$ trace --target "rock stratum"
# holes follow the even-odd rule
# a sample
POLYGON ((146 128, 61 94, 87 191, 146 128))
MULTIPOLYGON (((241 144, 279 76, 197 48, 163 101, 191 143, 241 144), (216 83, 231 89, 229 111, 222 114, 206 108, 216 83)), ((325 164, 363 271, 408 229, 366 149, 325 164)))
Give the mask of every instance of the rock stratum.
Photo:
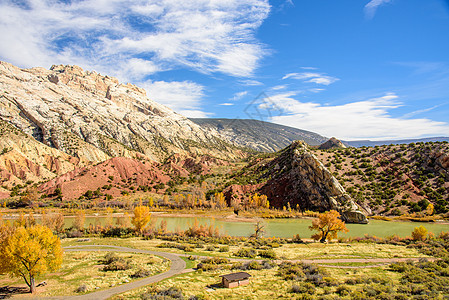
POLYGON ((45 145, 80 159, 82 163, 91 162, 97 163, 112 157, 136 157, 136 151, 155 161, 162 161, 175 153, 190 155, 200 155, 207 154, 220 158, 233 159, 242 156, 242 152, 231 144, 223 141, 218 133, 206 130, 168 108, 148 98, 145 90, 129 83, 123 85, 115 78, 84 70, 77 66, 53 65, 50 70, 42 68, 21 69, 5 62, 0 62, 0 120, 6 122, 45 145))
MULTIPOLYGON (((246 153, 231 143, 226 141, 215 131, 203 128, 168 108, 148 98, 144 90, 132 84, 122 84, 115 78, 84 70, 76 66, 55 65, 49 70, 42 68, 22 69, 5 62, 0 63, 0 198, 8 197, 12 188, 19 185, 39 184, 39 191, 51 194, 57 187, 62 191, 62 195, 67 199, 80 196, 88 189, 98 188, 111 183, 107 178, 88 176, 94 171, 90 169, 99 164, 116 165, 118 157, 127 158, 118 165, 147 170, 138 173, 150 181, 165 182, 168 176, 187 176, 192 172, 199 174, 208 173, 213 164, 224 164, 228 161, 244 157, 246 153), (162 178, 155 178, 155 173, 159 174, 162 178), (151 164, 152 172, 147 171, 151 164), (142 165, 147 160, 147 166, 142 165)), ((129 176, 122 172, 120 176, 111 173, 107 175, 129 181, 129 176)), ((112 194, 117 194, 116 190, 112 189, 112 194)))

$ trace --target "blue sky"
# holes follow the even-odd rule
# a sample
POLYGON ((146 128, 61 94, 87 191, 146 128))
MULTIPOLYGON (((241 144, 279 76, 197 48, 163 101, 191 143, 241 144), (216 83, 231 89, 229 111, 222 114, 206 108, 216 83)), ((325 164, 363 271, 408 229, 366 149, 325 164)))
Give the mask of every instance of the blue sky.
POLYGON ((53 64, 75 64, 87 69, 118 77, 122 82, 131 82, 147 90, 149 98, 167 105, 183 115, 195 117, 254 118, 313 131, 329 137, 334 136, 343 139, 393 139, 449 135, 449 0, 280 0, 276 1, 254 0, 197 0, 181 1, 169 0, 149 1, 99 0, 73 1, 38 0, 22 1, 0 0, 0 59, 22 67, 44 66, 48 68, 53 64))

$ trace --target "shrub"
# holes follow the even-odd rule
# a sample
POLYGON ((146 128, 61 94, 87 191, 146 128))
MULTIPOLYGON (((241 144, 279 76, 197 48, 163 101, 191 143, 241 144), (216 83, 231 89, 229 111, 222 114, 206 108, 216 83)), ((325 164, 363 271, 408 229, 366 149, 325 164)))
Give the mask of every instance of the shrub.
POLYGON ((311 283, 301 282, 303 283, 295 284, 291 287, 291 292, 296 293, 307 294, 311 295, 315 294, 315 288, 311 283))
POLYGON ((213 245, 209 245, 206 247, 206 251, 215 251, 215 248, 217 248, 213 245))
POLYGON ((341 285, 337 287, 336 292, 339 296, 346 296, 350 294, 351 290, 348 286, 344 285, 341 285))
POLYGON ((258 255, 261 257, 271 259, 276 259, 276 253, 271 249, 269 250, 263 250, 259 251, 258 255))
POLYGON ((135 273, 131 275, 131 278, 142 278, 147 277, 151 275, 151 272, 148 270, 142 268, 138 268, 140 269, 135 272, 135 273))
POLYGON ((289 262, 284 262, 280 264, 279 269, 277 275, 282 277, 283 279, 288 280, 303 280, 305 276, 305 275, 300 264, 297 264, 289 262))
POLYGON ((251 248, 241 248, 235 253, 233 254, 238 257, 242 257, 255 258, 257 255, 257 251, 255 249, 251 248))
POLYGON ((86 285, 85 284, 81 284, 75 291, 75 292, 80 293, 84 293, 88 291, 88 289, 86 285))
POLYGON ((180 299, 184 299, 184 297, 181 289, 177 287, 170 287, 170 288, 162 290, 151 290, 141 295, 141 299, 144 300, 161 300, 180 299))
POLYGON ((229 252, 229 246, 223 246, 219 248, 219 252, 229 252))
POLYGON ((115 253, 111 252, 110 252, 105 255, 103 262, 105 266, 102 271, 112 271, 123 270, 127 270, 131 268, 130 262, 121 257, 118 257, 115 253))

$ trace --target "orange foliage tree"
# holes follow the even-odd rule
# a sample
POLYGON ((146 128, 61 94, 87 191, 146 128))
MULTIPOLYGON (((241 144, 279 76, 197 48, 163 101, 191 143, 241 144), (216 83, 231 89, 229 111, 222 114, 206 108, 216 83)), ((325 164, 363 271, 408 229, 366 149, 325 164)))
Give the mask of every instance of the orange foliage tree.
POLYGON ((335 238, 337 238, 338 232, 350 232, 346 227, 344 222, 340 219, 340 213, 334 210, 329 211, 321 214, 317 218, 312 221, 312 226, 309 226, 309 229, 317 231, 319 232, 311 236, 315 240, 320 240, 322 243, 326 241, 326 238, 329 241, 335 238))
POLYGON ((149 208, 149 207, 141 205, 135 207, 134 211, 134 215, 131 220, 132 225, 134 226, 136 231, 141 234, 142 234, 145 227, 150 222, 151 218, 151 214, 149 208))

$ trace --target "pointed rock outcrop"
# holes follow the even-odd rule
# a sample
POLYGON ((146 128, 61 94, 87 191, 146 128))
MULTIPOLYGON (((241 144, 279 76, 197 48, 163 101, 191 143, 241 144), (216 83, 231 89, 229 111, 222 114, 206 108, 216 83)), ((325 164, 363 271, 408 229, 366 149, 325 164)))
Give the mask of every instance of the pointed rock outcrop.
POLYGON ((336 210, 340 212, 343 220, 349 223, 368 223, 366 216, 328 169, 324 166, 308 148, 304 142, 300 141, 296 141, 283 150, 280 155, 267 164, 264 168, 269 170, 263 176, 270 178, 259 191, 267 196, 271 203, 278 206, 286 206, 288 202, 293 209, 297 206, 304 210, 326 211, 332 209, 336 210))

